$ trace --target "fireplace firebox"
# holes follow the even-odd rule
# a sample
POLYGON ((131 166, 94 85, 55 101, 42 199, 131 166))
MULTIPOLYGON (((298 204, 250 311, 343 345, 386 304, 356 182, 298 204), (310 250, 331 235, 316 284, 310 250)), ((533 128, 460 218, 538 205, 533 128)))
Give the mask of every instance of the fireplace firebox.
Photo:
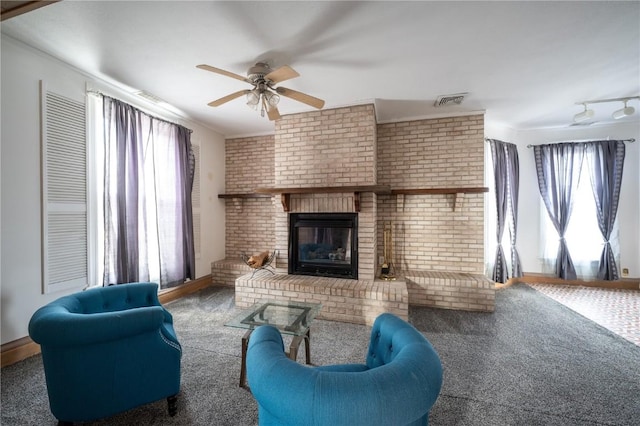
POLYGON ((357 213, 291 213, 289 217, 289 255, 288 270, 289 274, 358 279, 357 213))

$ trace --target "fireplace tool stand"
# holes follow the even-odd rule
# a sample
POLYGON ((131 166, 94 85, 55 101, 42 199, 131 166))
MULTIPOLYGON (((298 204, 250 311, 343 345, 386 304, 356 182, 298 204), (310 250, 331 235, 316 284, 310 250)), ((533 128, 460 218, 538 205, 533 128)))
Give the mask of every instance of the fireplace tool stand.
POLYGON ((380 279, 388 281, 396 280, 394 273, 395 268, 393 264, 393 242, 392 225, 390 221, 384 225, 383 238, 384 238, 383 259, 384 257, 383 263, 381 266, 381 272, 380 279))

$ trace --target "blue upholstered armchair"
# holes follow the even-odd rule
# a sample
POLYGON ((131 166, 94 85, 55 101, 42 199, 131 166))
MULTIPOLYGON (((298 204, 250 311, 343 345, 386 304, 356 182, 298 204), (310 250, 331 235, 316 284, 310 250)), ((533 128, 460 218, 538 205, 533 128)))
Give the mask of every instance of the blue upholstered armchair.
POLYGON ((379 316, 374 323, 365 364, 332 365, 319 367, 308 367, 291 360, 285 354, 281 334, 271 326, 260 326, 251 334, 247 355, 247 370, 249 386, 258 404, 260 426, 295 425, 357 426, 427 425, 429 410, 436 401, 442 385, 442 366, 438 355, 427 339, 410 324, 391 314, 386 313, 379 316))
POLYGON ((34 341, 40 343, 51 411, 61 424, 100 419, 151 402, 168 398, 170 415, 176 414, 176 397, 180 389, 180 373, 181 347, 176 337, 171 314, 162 307, 157 297, 158 285, 153 283, 133 283, 88 290, 60 298, 37 310, 32 317, 29 326, 29 334, 34 341))

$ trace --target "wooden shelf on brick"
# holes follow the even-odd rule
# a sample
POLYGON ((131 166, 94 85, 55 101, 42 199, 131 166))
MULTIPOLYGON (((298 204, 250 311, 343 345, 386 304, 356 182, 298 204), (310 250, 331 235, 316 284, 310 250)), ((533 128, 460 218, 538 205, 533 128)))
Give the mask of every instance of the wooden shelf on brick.
POLYGON ((400 206, 404 204, 404 195, 418 195, 441 194, 453 194, 455 197, 453 207, 454 212, 466 193, 484 193, 489 191, 489 187, 456 187, 454 188, 427 188, 405 189, 397 189, 391 190, 391 194, 396 196, 396 202, 399 210, 401 210, 400 206))
POLYGON ((229 193, 227 194, 218 194, 219 199, 231 200, 237 212, 241 212, 243 209, 243 204, 244 204, 243 200, 248 199, 270 199, 271 195, 267 194, 245 193, 229 193))
POLYGON ((281 194, 281 202, 285 212, 290 212, 290 194, 310 194, 333 193, 353 193, 354 197, 354 210, 360 213, 360 193, 365 192, 371 192, 379 194, 387 194, 391 193, 390 187, 382 185, 361 185, 357 186, 342 186, 320 187, 305 187, 283 188, 259 188, 254 191, 259 194, 281 194))
POLYGON ((267 194, 249 193, 233 193, 229 194, 218 194, 218 198, 223 199, 236 199, 257 198, 270 198, 271 196, 267 194))
POLYGON ((458 187, 456 188, 429 188, 407 189, 395 189, 391 190, 391 194, 394 195, 402 194, 407 195, 434 194, 446 194, 469 193, 482 193, 490 191, 488 187, 458 187))

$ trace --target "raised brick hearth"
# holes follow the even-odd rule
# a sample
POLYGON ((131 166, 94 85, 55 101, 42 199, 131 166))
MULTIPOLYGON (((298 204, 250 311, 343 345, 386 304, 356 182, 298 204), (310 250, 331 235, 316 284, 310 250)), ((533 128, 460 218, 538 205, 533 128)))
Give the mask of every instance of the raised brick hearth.
POLYGON ((357 280, 280 274, 273 275, 265 271, 259 271, 252 278, 252 274, 246 274, 238 278, 235 283, 236 293, 235 297, 236 307, 248 307, 261 300, 287 300, 322 303, 323 307, 317 318, 353 323, 372 325, 377 316, 385 312, 391 312, 408 321, 408 308, 409 300, 406 283, 402 281, 357 280))
POLYGON ((320 318, 346 322, 371 324, 371 320, 383 312, 392 312, 404 318, 408 316, 408 306, 412 305, 438 308, 474 311, 493 311, 495 295, 494 284, 483 275, 473 274, 429 271, 408 271, 398 276, 396 281, 368 280, 355 280, 289 275, 285 273, 274 274, 259 271, 254 274, 252 269, 239 260, 222 260, 212 263, 212 272, 216 283, 228 286, 234 286, 236 290, 236 304, 240 307, 247 307, 261 299, 294 300, 322 303, 325 307, 320 318))
MULTIPOLYGON (((288 258, 288 214, 295 212, 357 212, 353 193, 321 193, 291 194, 285 212, 278 194, 226 199, 226 260, 214 262, 212 269, 214 283, 230 285, 234 277, 239 305, 249 304, 250 294, 261 293, 276 296, 280 290, 292 296, 313 300, 314 294, 336 300, 326 300, 324 314, 345 321, 356 322, 379 309, 405 309, 376 300, 370 307, 364 298, 338 295, 346 291, 358 290, 360 294, 377 295, 376 285, 383 253, 383 229, 390 225, 393 231, 394 256, 392 260, 399 279, 393 288, 402 287, 408 304, 467 310, 490 311, 494 309, 494 285, 484 277, 484 194, 411 193, 416 188, 449 188, 482 187, 484 183, 484 127, 482 114, 380 124, 376 123, 374 105, 361 105, 350 107, 288 115, 277 121, 275 135, 226 140, 226 194, 250 194, 258 188, 303 188, 361 186, 384 186, 396 190, 410 190, 404 194, 361 192, 358 199, 358 280, 340 280, 286 275, 288 258), (240 263, 240 253, 253 253, 278 249, 277 264, 279 275, 248 279, 246 266, 240 263), (364 308, 340 311, 341 297, 364 308)), ((383 282, 382 287, 391 289, 395 282, 383 282)))
POLYGON ((495 284, 483 275, 477 274, 428 271, 405 271, 403 277, 407 286, 410 302, 413 305, 472 311, 493 311, 495 299, 495 284))

